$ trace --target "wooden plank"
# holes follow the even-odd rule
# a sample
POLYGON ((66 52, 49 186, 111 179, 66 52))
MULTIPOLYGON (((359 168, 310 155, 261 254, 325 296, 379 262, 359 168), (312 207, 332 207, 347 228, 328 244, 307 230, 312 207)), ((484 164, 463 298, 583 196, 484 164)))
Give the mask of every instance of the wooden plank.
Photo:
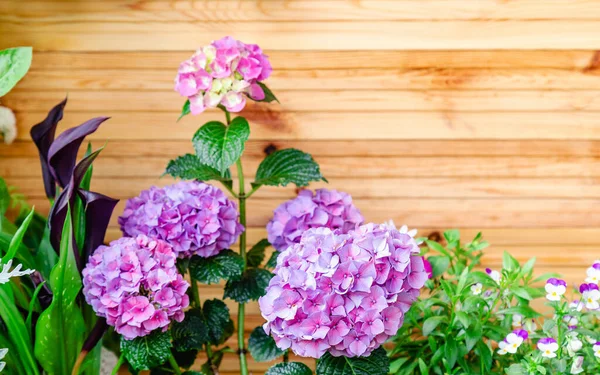
MULTIPOLYGON (((549 90, 553 89, 568 90, 596 90, 600 84, 600 74, 596 71, 575 71, 552 69, 511 69, 507 70, 491 69, 412 69, 408 70, 363 68, 363 69, 316 70, 275 70, 269 80, 269 87, 276 92, 280 90, 320 90, 325 87, 329 90, 433 90, 549 90)), ((51 91, 62 90, 70 92, 93 90, 157 90, 172 91, 176 65, 170 70, 146 70, 132 69, 73 70, 66 74, 63 70, 32 71, 19 83, 18 90, 31 91, 51 91)))
MULTIPOLYGON (((523 140, 600 140, 600 113, 596 112, 417 112, 368 111, 356 112, 299 112, 279 111, 276 106, 262 107, 264 111, 254 112, 246 110, 241 114, 251 122, 252 140, 408 140, 412 139, 427 140, 472 139, 523 140)), ((168 112, 127 111, 119 112, 112 107, 119 106, 108 95, 104 96, 109 105, 105 108, 93 104, 95 96, 92 92, 84 98, 79 93, 70 96, 65 116, 59 127, 59 131, 78 125, 96 116, 107 115, 112 116, 89 140, 158 140, 162 141, 179 140, 188 142, 201 124, 211 120, 224 121, 221 111, 209 111, 199 116, 187 116, 176 123, 181 103, 173 103, 168 112), (77 108, 87 112, 77 112, 77 108)), ((64 93, 43 95, 39 92, 35 97, 45 103, 30 102, 24 94, 20 103, 4 103, 17 111, 18 139, 29 140, 29 128, 45 118, 47 111, 64 98, 64 93)), ((131 98, 121 95, 121 99, 131 103, 131 98)), ((471 146, 463 150, 470 153, 471 146)))
MULTIPOLYGON (((551 198, 566 198, 571 199, 600 198, 600 177, 580 178, 522 178, 434 177, 416 178, 412 177, 363 179, 357 178, 334 177, 329 179, 329 184, 322 182, 311 184, 311 189, 324 188, 332 188, 349 193, 355 198, 471 198, 511 198, 528 199, 551 198)), ((95 177, 91 188, 99 192, 110 192, 112 197, 120 199, 127 199, 152 186, 163 186, 175 183, 171 177, 156 178, 133 178, 119 179, 117 183, 111 178, 95 177)), ((24 178, 12 178, 7 181, 12 185, 18 187, 19 192, 30 198, 45 197, 41 181, 36 178, 24 178)), ((293 199, 296 195, 298 190, 294 185, 283 188, 265 186, 253 195, 259 198, 268 198, 293 199)), ((250 189, 249 181, 246 188, 250 189)))
MULTIPOLYGON (((374 69, 470 69, 475 68, 498 69, 560 69, 593 71, 597 65, 597 55, 596 51, 572 50, 549 51, 543 50, 524 51, 480 50, 437 51, 419 50, 362 51, 358 50, 340 51, 320 51, 309 50, 305 51, 268 51, 269 58, 276 72, 286 70, 316 70, 359 69, 367 67, 374 69)), ((173 72, 180 62, 190 57, 193 50, 185 51, 140 51, 126 52, 108 51, 104 52, 44 51, 36 50, 30 72, 55 70, 70 71, 81 69, 86 70, 105 69, 166 70, 173 72)))
POLYGON ((248 1, 234 0, 209 0, 200 2, 155 0, 140 2, 131 0, 123 1, 83 2, 76 7, 64 2, 36 1, 28 1, 28 7, 22 7, 18 1, 0 1, 0 13, 5 14, 4 18, 24 22, 66 22, 76 20, 96 22, 108 19, 121 22, 138 22, 153 21, 170 22, 219 21, 227 20, 242 21, 333 21, 346 20, 365 21, 400 20, 422 21, 427 20, 528 20, 573 19, 589 20, 600 19, 600 4, 592 0, 555 0, 551 2, 541 2, 537 0, 521 0, 517 2, 500 2, 493 0, 479 0, 475 2, 467 0, 423 0, 419 1, 399 0, 363 0, 359 2, 348 0, 298 0, 281 2, 273 1, 266 4, 257 0, 248 1))
MULTIPOLYGON (((260 103, 248 101, 246 109, 255 112, 260 111, 270 113, 282 110, 291 111, 374 111, 443 111, 451 118, 451 113, 460 112, 504 111, 508 112, 535 111, 573 112, 578 111, 600 111, 600 91, 593 90, 579 91, 558 90, 554 91, 538 91, 506 90, 502 91, 486 90, 471 91, 451 90, 426 90, 422 91, 378 90, 365 91, 355 90, 310 90, 302 91, 280 90, 276 94, 283 105, 260 103)), ((145 111, 150 112, 171 111, 175 117, 185 101, 174 92, 166 91, 79 91, 69 97, 69 110, 112 113, 116 111, 145 111)), ((27 111, 46 111, 57 103, 65 94, 63 90, 48 92, 14 90, 3 98, 3 105, 27 111)))
POLYGON ((555 20, 490 22, 486 21, 351 21, 321 22, 309 21, 275 22, 200 21, 167 23, 152 21, 135 23, 110 21, 86 22, 87 21, 30 23, 27 28, 22 28, 22 23, 3 16, 0 20, 0 33, 11 37, 0 40, 0 49, 18 45, 32 45, 36 50, 53 51, 87 51, 186 50, 193 51, 201 44, 220 38, 234 30, 238 39, 248 42, 258 42, 264 50, 394 50, 402 49, 419 50, 447 50, 484 49, 521 50, 544 49, 552 50, 569 49, 596 49, 600 40, 597 31, 597 22, 588 20, 555 20))
MULTIPOLYGON (((513 227, 499 228, 468 228, 454 227, 460 231, 462 240, 467 242, 476 236, 478 232, 483 232, 483 238, 494 246, 502 246, 507 248, 526 247, 551 247, 562 246, 563 248, 572 247, 589 247, 597 246, 600 238, 600 228, 581 228, 565 227, 548 229, 540 228, 517 228, 513 227)), ((418 236, 428 237, 437 241, 441 241, 443 231, 450 227, 446 226, 437 228, 427 227, 418 228, 418 236)), ((247 231, 248 244, 253 244, 268 236, 265 227, 249 227, 247 231)), ((107 241, 112 241, 122 236, 120 230, 115 227, 109 227, 106 238, 107 241)), ((115 210, 115 216, 121 213, 115 210)))
MULTIPOLYGON (((480 228, 496 228, 509 226, 546 228, 570 226, 575 227, 589 227, 600 226, 600 212, 589 209, 600 204, 599 199, 539 199, 533 200, 511 199, 441 199, 437 198, 416 200, 403 198, 389 199, 366 198, 353 200, 369 222, 384 222, 390 219, 397 223, 407 223, 412 227, 423 226, 480 228)), ((272 217, 272 212, 282 201, 278 199, 250 199, 248 203, 248 227, 265 226, 272 217)), ((44 214, 48 214, 49 206, 46 199, 33 198, 28 201, 44 214)), ((123 212, 125 201, 120 201, 115 209, 117 213, 123 212)), ((117 226, 117 214, 111 219, 111 226, 117 226)), ((110 190, 102 192, 110 196, 110 190)))
MULTIPOLYGON (((542 177, 600 177, 600 158, 550 157, 404 157, 320 157, 315 160, 320 164, 322 173, 328 178, 353 176, 357 177, 382 178, 387 177, 396 178, 400 175, 415 177, 523 177, 527 178, 542 177)), ((116 178, 148 177, 157 178, 163 173, 169 157, 120 158, 102 157, 94 164, 94 173, 95 177, 116 178)), ((30 157, 24 158, 16 157, 0 159, 0 174, 6 178, 19 177, 41 177, 39 158, 30 157)), ((249 157, 244 159, 244 168, 250 176, 256 170, 262 158, 249 157)), ((171 156, 176 157, 178 153, 171 156)))
MULTIPOLYGON (((357 140, 315 140, 283 140, 279 141, 269 140, 249 140, 245 146, 244 156, 265 157, 268 151, 289 148, 296 148, 307 152, 316 157, 323 156, 363 156, 367 157, 386 156, 518 156, 522 157, 535 156, 600 157, 600 141, 585 141, 495 140, 374 140, 367 141, 357 140)), ((93 138, 93 146, 106 145, 102 152, 102 157, 142 157, 171 156, 179 153, 194 152, 190 140, 173 141, 169 140, 157 140, 147 141, 103 139, 93 138)), ((22 125, 21 136, 22 140, 16 141, 9 147, 0 147, 0 157, 34 157, 39 153, 34 143, 28 139, 30 133, 22 125)), ((81 148, 80 159, 85 150, 81 148)))

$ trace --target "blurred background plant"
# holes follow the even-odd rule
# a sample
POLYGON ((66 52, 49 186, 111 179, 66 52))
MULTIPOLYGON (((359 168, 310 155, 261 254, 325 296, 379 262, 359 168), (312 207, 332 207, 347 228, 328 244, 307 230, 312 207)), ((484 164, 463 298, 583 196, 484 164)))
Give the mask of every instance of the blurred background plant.
MULTIPOLYGON (((398 332, 388 353, 391 358, 391 373, 400 375, 417 374, 555 374, 600 373, 600 359, 593 351, 600 338, 599 311, 594 304, 582 304, 577 296, 571 301, 566 300, 566 284, 555 274, 534 275, 535 257, 522 265, 506 251, 503 255, 502 270, 480 269, 480 261, 488 244, 479 233, 471 242, 461 243, 459 231, 451 230, 444 233, 445 245, 426 239, 423 253, 431 264, 432 278, 426 283, 422 296, 406 314, 405 323, 398 332), (544 295, 548 301, 542 305, 544 295)), ((581 294, 579 290, 574 290, 575 295, 581 294)))
MULTIPOLYGON (((25 75, 29 69, 32 59, 32 47, 18 47, 0 50, 0 98, 7 94, 25 75)), ((16 137, 16 119, 13 113, 9 108, 0 106, 0 132, 6 144, 11 144, 16 137)))

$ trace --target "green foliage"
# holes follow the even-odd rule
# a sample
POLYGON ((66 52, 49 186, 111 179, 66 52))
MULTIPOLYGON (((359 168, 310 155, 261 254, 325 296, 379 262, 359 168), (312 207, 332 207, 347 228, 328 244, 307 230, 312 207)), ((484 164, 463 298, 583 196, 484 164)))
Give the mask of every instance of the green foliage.
POLYGON ((250 129, 247 120, 242 117, 235 117, 228 126, 218 121, 208 122, 199 129, 195 134, 192 140, 196 154, 201 163, 211 167, 219 171, 222 176, 241 156, 245 147, 245 143, 248 139, 250 134, 250 129))
POLYGON ((165 363, 171 355, 171 337, 169 332, 163 332, 160 330, 155 330, 149 335, 130 340, 121 339, 121 350, 129 364, 136 370, 147 370, 165 363))
POLYGON ((246 255, 247 259, 247 263, 248 267, 259 267, 263 261, 265 257, 265 249, 270 246, 270 244, 267 239, 262 239, 254 245, 246 255))
POLYGON ((257 300, 266 293, 266 289, 273 274, 267 270, 259 268, 251 268, 246 270, 240 279, 232 280, 228 281, 225 287, 224 298, 229 298, 234 300, 239 303, 246 303, 253 300, 257 300))
POLYGON ((206 257, 195 256, 191 258, 189 266, 191 274, 196 280, 206 284, 212 284, 217 283, 221 280, 232 280, 239 279, 243 272, 244 262, 243 258, 238 254, 230 250, 223 250, 214 256, 205 258, 206 257))
POLYGON ((383 348, 378 348, 367 357, 355 357, 351 358, 345 357, 335 357, 327 353, 317 361, 316 375, 388 375, 390 363, 385 351, 383 348))
POLYGON ((290 182, 300 187, 306 186, 312 181, 327 181, 321 174, 319 166, 313 159, 311 155, 296 149, 285 149, 274 152, 265 158, 260 164, 256 173, 256 180, 251 184, 255 187, 263 185, 276 186, 287 186, 290 182))
POLYGON ((283 355, 284 351, 278 348, 274 340, 271 336, 266 334, 261 325, 252 331, 248 343, 249 350, 253 358, 258 362, 264 362, 271 361, 283 355))
POLYGON ((191 309, 186 312, 184 320, 178 323, 173 323, 171 329, 171 333, 173 340, 173 348, 179 352, 184 352, 196 349, 197 350, 203 349, 203 345, 209 342, 209 330, 201 311, 197 309, 191 309))
POLYGON ((181 113, 177 120, 177 122, 181 120, 182 118, 191 113, 190 106, 190 102, 188 98, 184 104, 182 108, 181 113))
POLYGON ((263 90, 265 94, 265 98, 262 100, 259 101, 261 102, 265 102, 269 103, 275 101, 277 101, 279 104, 279 101, 272 92, 264 83, 260 82, 257 81, 257 83, 263 90))
POLYGON ((60 246, 60 254, 58 262, 52 270, 48 282, 53 294, 53 298, 49 307, 41 313, 36 326, 35 355, 45 372, 49 374, 65 375, 70 373, 83 344, 85 331, 85 325, 82 313, 77 304, 77 297, 82 287, 82 283, 75 259, 73 244, 73 230, 70 218, 70 210, 68 210, 65 221, 60 246))
POLYGON ((202 163, 198 157, 191 154, 187 154, 177 157, 176 159, 169 161, 166 170, 166 174, 173 176, 171 177, 187 180, 194 180, 207 181, 214 180, 219 181, 228 186, 232 185, 231 178, 227 175, 223 176, 218 170, 202 163))
POLYGON ((279 363, 275 365, 268 369, 265 375, 312 375, 312 371, 309 367, 302 363, 298 362, 289 362, 285 363, 279 363))
POLYGON ((25 75, 29 69, 32 59, 32 47, 19 47, 17 48, 11 48, 0 51, 0 97, 6 95, 25 75))
POLYGON ((276 267, 277 263, 277 259, 280 252, 276 250, 273 252, 268 260, 265 265, 265 268, 270 269, 272 269, 276 267))
POLYGON ((205 300, 203 307, 203 314, 206 320, 206 323, 208 327, 209 340, 214 345, 219 345, 225 342, 234 332, 234 324, 230 317, 230 313, 229 309, 223 301, 215 299, 210 300, 205 300))

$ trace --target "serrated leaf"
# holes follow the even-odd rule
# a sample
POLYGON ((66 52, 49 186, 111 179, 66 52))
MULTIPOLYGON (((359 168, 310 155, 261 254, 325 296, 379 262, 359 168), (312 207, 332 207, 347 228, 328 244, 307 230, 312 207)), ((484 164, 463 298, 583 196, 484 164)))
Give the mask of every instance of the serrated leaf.
POLYGON ((266 293, 266 289, 273 274, 268 270, 257 268, 250 268, 244 273, 240 279, 228 281, 225 287, 224 298, 229 298, 234 300, 239 303, 246 303, 252 300, 257 300, 266 293))
POLYGON ((254 186, 266 185, 273 186, 285 186, 292 182, 299 187, 307 186, 312 181, 327 181, 321 174, 319 166, 313 159, 311 155, 296 149, 285 149, 274 152, 266 157, 260 164, 256 173, 256 180, 251 184, 254 186))
POLYGON ((235 117, 228 126, 220 122, 216 121, 209 122, 202 126, 195 134, 192 140, 196 154, 202 163, 216 169, 222 174, 241 157, 250 134, 250 130, 249 125, 246 119, 242 117, 235 117))
POLYGON ((275 341, 271 336, 266 334, 262 326, 259 326, 253 330, 249 338, 248 344, 248 348, 253 358, 259 362, 264 362, 271 361, 284 354, 284 351, 277 347, 275 341))
POLYGON ((78 307, 76 299, 82 287, 82 283, 75 259, 75 254, 73 246, 73 232, 70 209, 67 209, 67 215, 64 222, 60 244, 60 253, 58 262, 52 269, 48 283, 53 293, 53 298, 49 307, 41 313, 36 325, 36 334, 34 351, 36 357, 47 374, 69 374, 84 343, 85 325, 82 313, 78 307))
POLYGON ((275 250, 271 255, 266 264, 265 263, 265 268, 272 269, 276 267, 277 263, 277 259, 280 253, 279 251, 275 250))
POLYGON ((209 340, 214 345, 219 345, 226 341, 234 332, 234 324, 230 317, 230 311, 223 301, 215 299, 211 300, 205 300, 203 307, 203 312, 208 328, 209 340))
POLYGON ((197 309, 193 309, 186 312, 184 320, 181 322, 175 322, 171 328, 171 333, 173 340, 173 347, 179 352, 189 351, 194 349, 199 350, 203 349, 203 345, 209 342, 209 330, 201 311, 197 309))
POLYGON ((373 351, 369 357, 355 357, 351 358, 345 357, 335 357, 327 353, 317 361, 316 375, 384 375, 388 374, 389 368, 389 359, 384 349, 381 347, 373 351))
POLYGON ((179 178, 185 180, 195 180, 204 181, 215 180, 220 181, 229 186, 233 183, 228 175, 222 176, 219 171, 207 165, 201 163, 200 159, 196 156, 192 154, 186 154, 170 161, 167 166, 165 173, 170 175, 175 178, 179 178))
POLYGON ((248 267, 258 267, 263 261, 265 257, 265 250, 270 244, 267 239, 262 239, 252 247, 246 256, 246 259, 248 267))
POLYGON ((190 259, 189 268, 192 276, 197 280, 206 284, 212 284, 217 283, 222 279, 226 280, 237 279, 242 275, 244 264, 243 258, 238 254, 228 248, 227 250, 223 250, 216 255, 211 257, 206 257, 194 256, 190 259))
POLYGON ((268 369, 265 375, 312 375, 312 370, 306 365, 302 363, 298 362, 289 362, 285 363, 279 363, 275 365, 268 369))
POLYGON ((264 83, 257 81, 256 83, 261 87, 266 97, 258 102, 265 102, 269 103, 273 101, 277 101, 279 104, 279 101, 272 92, 264 83))
POLYGON ((121 339, 121 350, 129 364, 136 370, 146 370, 160 365, 166 362, 169 358, 171 354, 171 338, 169 332, 163 332, 160 330, 156 330, 148 335, 131 340, 121 339))
POLYGON ((177 120, 178 123, 184 116, 191 114, 190 107, 190 102, 188 98, 184 104, 180 115, 177 120))
POLYGON ((25 75, 29 69, 32 59, 32 47, 18 47, 16 48, 11 48, 0 51, 0 97, 6 95, 25 75))
POLYGON ((172 353, 177 363, 181 368, 186 369, 190 368, 195 362, 198 356, 199 351, 197 350, 190 350, 184 352, 172 351, 172 353))

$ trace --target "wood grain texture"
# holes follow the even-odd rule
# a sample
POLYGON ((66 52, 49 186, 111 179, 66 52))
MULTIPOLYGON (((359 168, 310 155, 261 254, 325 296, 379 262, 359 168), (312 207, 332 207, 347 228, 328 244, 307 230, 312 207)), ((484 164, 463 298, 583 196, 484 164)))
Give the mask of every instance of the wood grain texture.
MULTIPOLYGON (((95 165, 92 189, 121 199, 105 240, 120 238, 117 219, 127 199, 152 185, 165 186, 174 180, 160 177, 170 157, 193 151, 190 139, 200 125, 211 120, 224 121, 220 112, 212 111, 174 123, 184 102, 172 88, 177 66, 199 46, 226 35, 259 44, 269 56, 275 71, 268 82, 283 104, 249 104, 242 114, 250 120, 252 133, 244 154, 245 177, 250 181, 261 159, 272 150, 294 147, 312 153, 331 183, 312 185, 348 191, 369 221, 394 220, 420 229, 419 234, 436 239, 445 228, 459 228, 465 240, 482 231, 490 244, 482 265, 500 269, 502 252, 507 249, 521 261, 537 257, 537 274, 559 270, 569 283, 580 283, 589 264, 600 256, 600 131, 600 0, 509 1, 491 0, 201 0, 28 1, 0 0, 0 48, 22 45, 34 45, 32 70, 13 92, 0 100, 15 111, 18 123, 18 139, 10 148, 0 143, 0 175, 26 195, 41 212, 48 212, 36 149, 29 139, 29 128, 43 119, 49 109, 68 94, 70 99, 59 132, 99 115, 112 117, 90 139, 95 147, 106 146, 95 165)), ((296 187, 262 188, 249 202, 248 245, 266 237, 265 227, 278 203, 296 196, 296 187)), ((247 331, 263 323, 256 303, 249 304, 247 331)), ((201 298, 221 298, 223 285, 201 286, 201 298)), ((225 356, 221 374, 238 374, 235 355, 225 356)), ((271 364, 250 362, 253 374, 263 373, 271 364)), ((238 305, 227 302, 233 314, 238 305)))

